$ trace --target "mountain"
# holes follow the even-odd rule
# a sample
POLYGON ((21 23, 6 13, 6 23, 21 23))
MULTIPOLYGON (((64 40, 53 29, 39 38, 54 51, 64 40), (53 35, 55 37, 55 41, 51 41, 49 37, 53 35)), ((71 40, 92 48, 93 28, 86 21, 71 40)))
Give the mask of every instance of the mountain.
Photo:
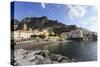
POLYGON ((22 23, 19 23, 17 28, 15 29, 18 30, 23 30, 24 28, 24 24, 26 24, 27 28, 27 30, 30 30, 31 27, 32 30, 37 29, 41 29, 39 30, 44 29, 50 28, 51 29, 56 33, 60 34, 62 32, 73 30, 77 28, 75 25, 66 25, 56 20, 51 20, 46 17, 47 16, 43 16, 41 17, 29 17, 31 18, 27 17, 25 18, 20 22, 22 23))
MULTIPOLYGON (((56 34, 55 35, 59 36, 62 34, 60 33, 66 32, 64 33, 74 31, 74 33, 76 36, 75 32, 79 29, 84 32, 83 35, 84 33, 84 37, 88 37, 90 40, 91 38, 96 40, 97 36, 95 33, 96 32, 92 32, 86 29, 77 27, 76 25, 66 25, 61 22, 60 22, 56 20, 51 20, 46 17, 47 16, 43 16, 41 17, 27 17, 23 19, 22 20, 21 22, 15 19, 11 21, 12 28, 10 28, 16 31, 19 30, 25 30, 29 31, 31 28, 31 30, 40 29, 38 30, 49 29, 47 30, 52 31, 56 34)), ((76 33, 79 34, 81 33, 76 33)), ((73 33, 72 34, 73 36, 73 33)))
POLYGON ((39 28, 40 29, 44 29, 50 27, 61 27, 65 26, 65 25, 61 23, 56 20, 55 21, 51 20, 50 20, 45 16, 41 17, 35 17, 27 18, 29 17, 24 18, 18 26, 16 30, 22 30, 24 26, 25 23, 27 25, 27 29, 28 31, 30 27, 32 30, 39 28))
POLYGON ((20 21, 16 19, 12 19, 11 22, 12 25, 17 25, 21 22, 20 21))
POLYGON ((11 31, 15 30, 17 27, 19 23, 20 25, 20 21, 16 19, 11 19, 11 31))

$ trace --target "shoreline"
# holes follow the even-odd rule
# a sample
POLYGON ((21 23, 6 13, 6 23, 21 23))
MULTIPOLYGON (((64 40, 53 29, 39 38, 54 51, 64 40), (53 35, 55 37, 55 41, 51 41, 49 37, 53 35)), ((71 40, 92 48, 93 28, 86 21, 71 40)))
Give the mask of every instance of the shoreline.
POLYGON ((33 42, 37 44, 49 43, 53 42, 52 43, 60 42, 58 43, 63 42, 71 42, 71 40, 58 41, 44 41, 46 40, 40 41, 28 40, 29 41, 24 41, 16 42, 17 45, 22 44, 29 43, 33 43, 33 42))
POLYGON ((18 49, 22 49, 20 48, 27 49, 32 49, 33 47, 33 49, 38 47, 39 46, 43 46, 49 44, 53 44, 57 43, 55 44, 59 43, 57 44, 64 42, 71 42, 69 41, 65 40, 67 41, 39 41, 41 42, 33 41, 28 41, 17 43, 15 44, 17 45, 13 45, 15 50, 18 49))
MULTIPOLYGON (((33 49, 39 47, 37 46, 41 46, 42 48, 42 46, 54 44, 55 45, 56 43, 56 45, 60 43, 69 42, 73 42, 70 40, 58 41, 38 41, 40 42, 31 40, 30 41, 26 41, 18 42, 12 45, 16 51, 16 49, 22 49, 20 48, 26 49, 30 49, 30 51, 33 47, 33 49)), ((82 42, 84 42, 83 40, 82 42)), ((87 42, 86 40, 85 42, 87 42)), ((89 41, 88 40, 88 42, 89 42, 89 41)))

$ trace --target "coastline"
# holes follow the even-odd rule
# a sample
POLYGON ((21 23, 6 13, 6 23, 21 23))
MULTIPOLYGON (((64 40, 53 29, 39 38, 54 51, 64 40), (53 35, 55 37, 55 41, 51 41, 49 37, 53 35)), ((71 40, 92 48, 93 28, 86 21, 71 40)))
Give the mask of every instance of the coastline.
POLYGON ((27 41, 17 42, 15 46, 14 44, 14 48, 15 50, 18 49, 22 49, 20 48, 27 49, 34 48, 38 46, 41 46, 49 44, 56 44, 54 43, 58 44, 56 43, 68 42, 72 42, 68 40, 62 41, 39 41, 41 42, 30 40, 32 41, 27 41))
POLYGON ((60 42, 71 42, 71 40, 67 40, 59 41, 51 41, 47 40, 49 41, 44 40, 40 41, 29 40, 27 41, 22 41, 16 42, 17 45, 27 43, 32 43, 41 44, 46 43, 50 43, 53 42, 51 43, 60 42))

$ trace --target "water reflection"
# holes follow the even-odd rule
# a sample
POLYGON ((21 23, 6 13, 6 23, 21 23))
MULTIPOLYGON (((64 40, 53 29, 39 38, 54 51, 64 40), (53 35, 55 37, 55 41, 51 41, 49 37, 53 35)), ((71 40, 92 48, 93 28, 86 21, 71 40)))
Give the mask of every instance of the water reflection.
POLYGON ((43 45, 43 46, 36 48, 39 49, 48 49, 51 53, 60 54, 66 56, 70 58, 74 58, 81 61, 93 61, 97 60, 97 42, 66 42, 64 43, 58 43, 60 44, 56 43, 47 45, 43 45))
POLYGON ((41 50, 46 49, 50 51, 51 53, 65 55, 63 56, 67 56, 67 57, 72 59, 72 58, 82 61, 93 61, 97 60, 97 42, 85 42, 74 41, 70 42, 65 42, 61 43, 57 42, 56 44, 56 42, 50 43, 46 44, 48 43, 44 44, 35 44, 37 45, 33 44, 35 45, 29 44, 27 46, 27 42, 26 44, 18 45, 17 45, 13 48, 17 49, 24 48, 22 49, 31 50, 41 50))

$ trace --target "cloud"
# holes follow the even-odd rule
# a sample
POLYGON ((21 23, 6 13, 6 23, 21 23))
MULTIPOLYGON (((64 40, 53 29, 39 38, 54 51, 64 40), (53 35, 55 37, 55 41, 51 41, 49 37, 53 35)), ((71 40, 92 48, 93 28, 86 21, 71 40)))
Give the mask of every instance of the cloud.
POLYGON ((85 19, 85 24, 96 25, 97 25, 97 18, 96 17, 92 17, 90 18, 86 20, 85 19))
POLYGON ((92 17, 88 19, 83 21, 82 25, 83 23, 83 27, 84 26, 90 30, 93 31, 97 31, 97 17, 92 17))
POLYGON ((45 3, 41 3, 42 8, 45 8, 46 7, 45 3))
POLYGON ((92 17, 89 19, 90 23, 97 23, 97 18, 96 17, 92 17))
POLYGON ((68 5, 69 10, 68 15, 70 19, 81 18, 85 15, 87 11, 86 12, 86 7, 84 6, 78 6, 72 5, 68 5))

